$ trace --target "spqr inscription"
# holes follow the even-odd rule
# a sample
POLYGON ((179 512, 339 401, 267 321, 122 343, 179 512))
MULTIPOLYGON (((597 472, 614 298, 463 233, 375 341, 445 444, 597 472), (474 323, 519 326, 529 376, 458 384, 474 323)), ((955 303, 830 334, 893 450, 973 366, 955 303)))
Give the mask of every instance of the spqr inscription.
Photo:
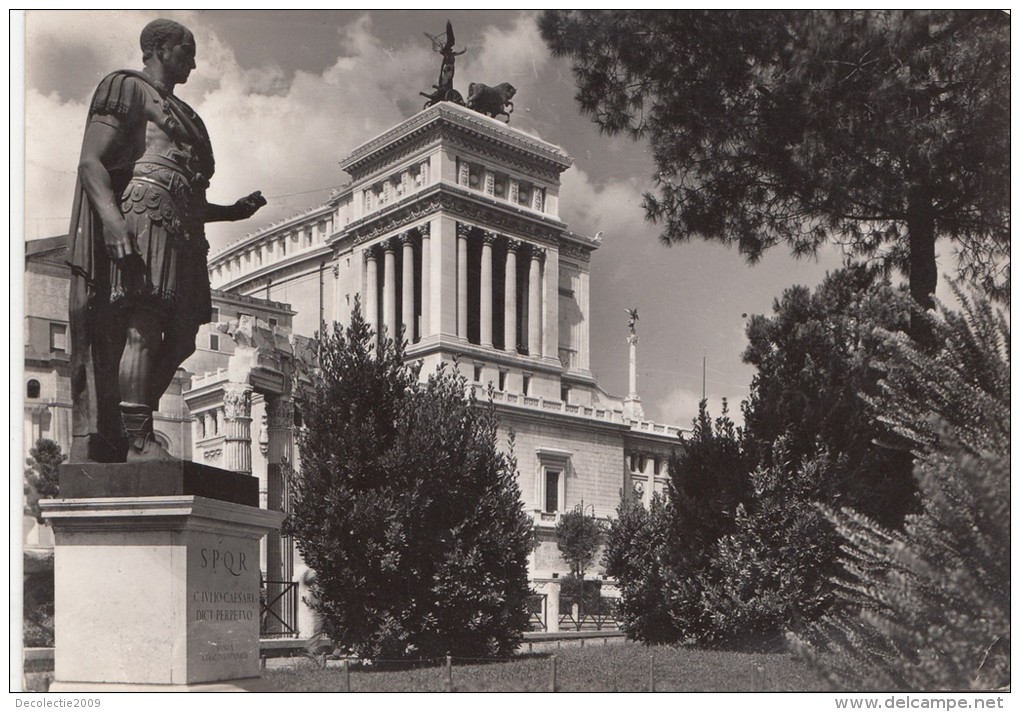
POLYGON ((223 568, 233 576, 241 576, 243 572, 247 572, 246 557, 246 552, 235 552, 228 550, 224 551, 214 548, 202 548, 200 554, 202 562, 200 568, 211 568, 214 573, 223 568))

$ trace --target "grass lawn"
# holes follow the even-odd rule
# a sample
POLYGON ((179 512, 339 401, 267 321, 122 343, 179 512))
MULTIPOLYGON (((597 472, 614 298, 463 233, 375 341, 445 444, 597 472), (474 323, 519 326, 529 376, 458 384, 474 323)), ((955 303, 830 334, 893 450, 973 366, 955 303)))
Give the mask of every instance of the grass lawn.
MULTIPOLYGON (((609 646, 565 647, 556 652, 558 691, 648 691, 650 657, 654 660, 655 691, 755 691, 752 669, 756 663, 764 667, 764 691, 818 691, 828 689, 808 668, 787 654, 752 654, 665 647, 649 647, 629 642, 609 646)), ((483 664, 453 663, 453 683, 455 691, 550 691, 551 657, 537 654, 505 662, 483 664)), ((446 671, 444 665, 404 669, 382 668, 351 668, 351 690, 355 692, 446 691, 446 671)), ((342 691, 344 687, 343 671, 333 663, 321 670, 311 661, 303 660, 290 667, 264 671, 263 678, 271 689, 281 691, 342 691)))

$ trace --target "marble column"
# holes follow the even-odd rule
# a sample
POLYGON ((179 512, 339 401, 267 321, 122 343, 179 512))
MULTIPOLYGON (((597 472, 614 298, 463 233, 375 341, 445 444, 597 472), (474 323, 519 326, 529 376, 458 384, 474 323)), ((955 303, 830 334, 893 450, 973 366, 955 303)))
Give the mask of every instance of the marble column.
POLYGON ((414 276, 414 239, 413 234, 409 231, 401 235, 402 253, 402 320, 404 327, 404 337, 409 344, 415 342, 415 330, 416 330, 414 290, 415 283, 414 276))
POLYGON ((383 299, 383 311, 384 325, 386 332, 386 338, 397 340, 396 289, 395 240, 391 239, 383 242, 384 258, 383 299))
POLYGON ((530 258, 529 281, 528 320, 528 344, 529 356, 537 358, 542 356, 542 311, 541 307, 542 293, 541 261, 546 249, 532 245, 530 258))
POLYGON ((467 286, 468 258, 468 236, 472 227, 458 222, 457 229, 457 336, 462 339, 467 340, 468 336, 467 330, 468 318, 468 290, 467 286))
MULTIPOLYGON (((624 401, 624 405, 623 410, 626 417, 636 420, 642 420, 644 416, 641 400, 637 392, 637 347, 639 340, 636 333, 632 333, 628 336, 629 352, 629 392, 624 401)), ((650 475, 649 484, 653 481, 650 475)))
POLYGON ((559 334, 559 257, 558 250, 550 248, 544 251, 542 269, 542 328, 543 332, 542 341, 542 354, 545 358, 558 360, 559 334))
POLYGON ((378 262, 374 248, 369 248, 365 250, 366 260, 366 282, 365 309, 365 318, 370 328, 378 335, 379 331, 378 286, 378 262))
POLYGON ((517 331, 516 327, 517 321, 517 253, 521 246, 521 242, 513 239, 508 239, 507 245, 504 296, 504 348, 507 352, 516 353, 517 345, 517 331))
POLYGON ((493 347, 493 277, 492 248, 497 236, 494 232, 484 231, 482 235, 482 243, 480 281, 480 345, 487 347, 493 347))
POLYGON ((251 441, 251 401, 252 389, 250 385, 245 383, 229 383, 224 388, 224 469, 251 475, 252 470, 251 441))
POLYGON ((431 314, 431 223, 425 223, 418 227, 421 241, 421 320, 419 337, 423 338, 432 334, 431 314))

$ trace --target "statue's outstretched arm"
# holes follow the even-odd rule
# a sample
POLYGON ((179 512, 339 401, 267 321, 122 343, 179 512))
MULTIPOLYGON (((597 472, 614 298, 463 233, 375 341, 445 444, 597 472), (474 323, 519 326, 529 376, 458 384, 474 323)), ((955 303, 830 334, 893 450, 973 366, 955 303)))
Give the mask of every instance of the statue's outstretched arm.
POLYGON ((78 168, 78 175, 89 202, 103 223, 103 237, 109 256, 118 261, 128 256, 138 254, 135 239, 121 213, 113 191, 108 165, 112 163, 118 148, 120 137, 119 129, 106 123, 92 120, 86 128, 78 168))
POLYGON ((214 204, 206 204, 203 220, 205 222, 236 221, 249 218, 262 207, 266 205, 267 201, 260 191, 256 191, 227 206, 214 204))

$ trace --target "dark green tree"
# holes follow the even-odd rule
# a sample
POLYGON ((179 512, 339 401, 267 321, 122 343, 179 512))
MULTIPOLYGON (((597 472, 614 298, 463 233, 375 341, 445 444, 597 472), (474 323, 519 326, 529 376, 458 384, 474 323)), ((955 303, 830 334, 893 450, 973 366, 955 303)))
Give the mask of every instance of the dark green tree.
POLYGON ((748 345, 742 359, 756 368, 748 401, 744 407, 745 445, 765 468, 773 466, 772 445, 782 437, 787 464, 796 469, 820 449, 828 452, 826 474, 829 489, 839 506, 850 506, 892 527, 900 526, 903 516, 916 506, 913 496, 912 458, 906 443, 881 421, 865 399, 878 394, 879 371, 874 367, 884 343, 879 330, 904 330, 909 321, 910 301, 902 291, 895 289, 872 268, 853 266, 830 273, 813 291, 803 286, 790 287, 775 301, 771 316, 754 315, 747 324, 748 345))
POLYGON ((293 475, 292 509, 286 525, 308 565, 317 573, 311 591, 326 634, 343 649, 365 658, 430 658, 451 653, 462 656, 498 656, 513 654, 527 626, 527 560, 532 544, 531 525, 522 508, 514 458, 498 451, 494 413, 466 395, 466 379, 442 368, 421 383, 417 366, 404 364, 403 345, 388 338, 378 345, 356 304, 349 327, 338 325, 318 342, 318 368, 308 374, 310 385, 302 391, 299 404, 306 427, 300 437, 301 471, 293 475))
POLYGON ((595 561, 602 537, 602 527, 594 515, 586 516, 582 504, 572 510, 562 515, 556 525, 557 547, 570 569, 569 574, 560 580, 560 607, 562 611, 576 603, 580 604, 583 611, 593 611, 597 609, 601 593, 601 580, 585 580, 586 573, 595 561))
POLYGON ((838 604, 811 634, 793 639, 797 649, 836 685, 848 689, 919 690, 994 689, 1009 685, 1011 666, 1010 555, 1010 331, 1006 317, 996 313, 986 300, 970 300, 958 293, 963 310, 927 316, 944 349, 932 356, 898 335, 887 334, 884 391, 875 401, 892 427, 912 443, 919 461, 915 471, 924 510, 908 517, 903 531, 893 531, 848 508, 827 511, 843 538, 847 577, 838 604))
MULTIPOLYGON (((932 309, 937 277, 935 240, 949 238, 959 251, 959 276, 1005 302, 1009 296, 1010 192, 1010 22, 1007 13, 970 11, 547 11, 540 20, 541 33, 555 55, 570 58, 578 85, 577 102, 602 131, 648 139, 656 164, 656 191, 645 196, 646 215, 663 226, 662 240, 671 245, 699 237, 734 245, 752 262, 774 245, 787 244, 795 255, 812 255, 822 243, 840 243, 850 255, 878 259, 909 276, 911 297, 923 308, 932 309)), ((921 322, 914 321, 911 333, 931 344, 921 322)))
POLYGON ((706 588, 711 584, 712 564, 720 540, 736 530, 738 510, 753 494, 750 473, 753 463, 742 445, 742 434, 730 418, 724 401, 722 415, 713 422, 704 400, 690 432, 669 459, 669 479, 665 498, 653 497, 650 509, 646 509, 633 497, 625 498, 619 507, 617 519, 610 526, 604 559, 607 573, 616 579, 621 591, 620 611, 629 637, 651 643, 701 642, 716 643, 721 639, 705 601, 706 588))
POLYGON ((703 598, 711 562, 720 539, 735 530, 738 507, 752 496, 750 473, 755 464, 743 444, 743 435, 730 418, 725 400, 722 413, 713 423, 708 411, 706 401, 702 401, 691 432, 669 459, 669 475, 664 515, 667 540, 664 564, 667 575, 666 595, 674 628, 681 633, 680 642, 687 639, 704 642, 716 641, 715 627, 703 598))
POLYGON ((35 518, 39 522, 43 521, 38 503, 40 499, 54 498, 58 496, 59 484, 58 480, 59 466, 66 458, 61 449, 59 444, 52 440, 44 438, 39 438, 29 452, 30 456, 27 460, 28 468, 25 472, 24 489, 25 500, 24 513, 35 518))
POLYGON ((665 507, 661 497, 657 493, 652 499, 650 509, 646 509, 636 497, 622 497, 617 510, 617 517, 610 522, 604 558, 606 573, 616 580, 621 594, 618 611, 624 630, 629 638, 650 643, 674 643, 683 639, 683 632, 675 623, 667 596, 667 582, 674 580, 675 574, 668 566, 668 548, 671 543, 668 536, 665 507))
POLYGON ((838 571, 838 540, 834 529, 814 503, 832 501, 834 490, 830 474, 831 463, 826 453, 794 463, 786 448, 786 437, 775 442, 771 464, 758 466, 751 474, 752 494, 746 501, 738 505, 732 532, 719 539, 704 576, 703 602, 712 622, 709 638, 717 643, 772 649, 784 646, 784 634, 788 629, 801 630, 825 612, 833 596, 833 585, 829 578, 838 571))

